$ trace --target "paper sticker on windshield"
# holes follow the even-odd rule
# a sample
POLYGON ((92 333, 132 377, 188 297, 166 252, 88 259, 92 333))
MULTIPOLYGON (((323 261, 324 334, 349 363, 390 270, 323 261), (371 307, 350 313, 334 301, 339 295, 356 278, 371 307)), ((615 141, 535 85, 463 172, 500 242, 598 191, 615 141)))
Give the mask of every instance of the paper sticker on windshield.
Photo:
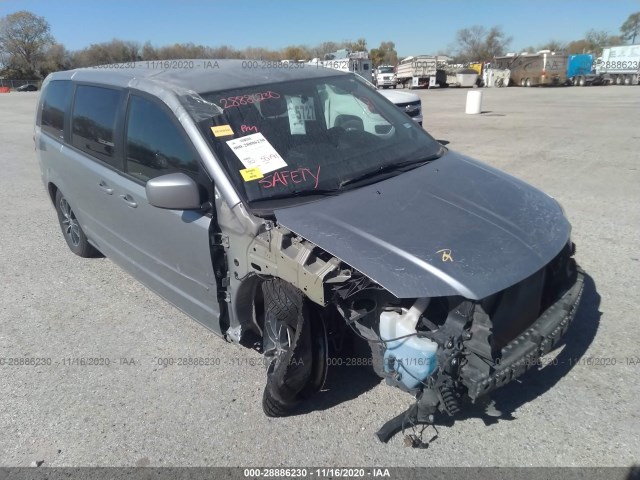
POLYGON ((261 173, 265 174, 288 165, 284 160, 261 133, 256 133, 236 139, 230 140, 226 142, 245 167, 247 169, 259 168, 261 173))
POLYGON ((230 125, 222 125, 220 126, 212 126, 211 129, 215 137, 229 136, 234 134, 232 129, 231 129, 230 125))
POLYGON ((247 168, 239 171, 243 178, 245 182, 249 182, 250 181, 264 178, 264 176, 261 171, 259 167, 255 167, 253 168, 247 168))
POLYGON ((291 96, 285 96, 287 104, 287 108, 290 126, 290 131, 292 135, 301 134, 306 134, 306 121, 315 121, 316 119, 313 99, 309 97, 291 96))

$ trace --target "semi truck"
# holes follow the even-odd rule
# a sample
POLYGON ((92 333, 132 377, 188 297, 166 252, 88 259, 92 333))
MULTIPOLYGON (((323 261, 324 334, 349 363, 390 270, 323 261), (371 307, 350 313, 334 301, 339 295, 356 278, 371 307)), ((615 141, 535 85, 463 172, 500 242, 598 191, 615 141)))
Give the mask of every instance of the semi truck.
POLYGON ((496 57, 492 63, 493 68, 510 69, 510 85, 518 85, 528 87, 546 85, 562 85, 566 83, 567 79, 567 72, 568 56, 565 54, 558 54, 549 50, 542 50, 536 53, 529 53, 517 54, 513 53, 500 57, 496 57))
POLYGON ((608 83, 608 81, 604 75, 598 74, 595 71, 594 55, 590 54, 576 54, 569 56, 568 61, 567 76, 568 80, 571 84, 576 86, 597 85, 602 85, 608 83))
POLYGON ((420 55, 408 57, 402 60, 397 67, 397 82, 407 88, 416 88, 423 87, 432 88, 437 86, 442 87, 447 86, 447 75, 444 68, 446 66, 448 57, 444 56, 420 55))
POLYGON ((380 65, 375 69, 374 80, 374 84, 379 88, 381 87, 385 89, 391 87, 395 89, 397 85, 397 78, 394 66, 388 65, 380 65))
POLYGON ((640 44, 634 45, 627 45, 604 48, 601 58, 596 63, 596 74, 605 76, 609 83, 619 85, 638 85, 640 78, 640 44))

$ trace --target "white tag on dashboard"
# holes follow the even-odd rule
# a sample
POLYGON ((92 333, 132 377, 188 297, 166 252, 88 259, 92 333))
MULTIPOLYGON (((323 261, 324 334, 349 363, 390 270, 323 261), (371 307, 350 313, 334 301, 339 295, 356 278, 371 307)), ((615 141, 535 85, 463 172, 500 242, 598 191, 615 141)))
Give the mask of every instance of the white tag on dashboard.
POLYGON ((300 134, 302 135, 306 134, 306 121, 316 121, 314 104, 312 98, 308 97, 303 98, 299 96, 285 96, 287 104, 287 109, 290 126, 290 131, 292 135, 300 134))
POLYGON ((261 133, 255 133, 246 136, 231 140, 226 142, 238 158, 247 169, 259 168, 261 173, 265 174, 283 167, 287 167, 287 164, 277 151, 261 133))

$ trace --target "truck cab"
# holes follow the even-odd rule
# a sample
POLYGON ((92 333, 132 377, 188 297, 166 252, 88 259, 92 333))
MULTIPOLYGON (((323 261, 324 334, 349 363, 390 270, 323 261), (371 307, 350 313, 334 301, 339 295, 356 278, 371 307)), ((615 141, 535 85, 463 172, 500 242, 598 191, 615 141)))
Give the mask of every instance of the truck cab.
POLYGON ((391 87, 395 89, 397 85, 397 79, 396 70, 394 66, 386 65, 380 65, 375 71, 374 79, 375 78, 374 84, 379 88, 381 87, 385 89, 391 87))

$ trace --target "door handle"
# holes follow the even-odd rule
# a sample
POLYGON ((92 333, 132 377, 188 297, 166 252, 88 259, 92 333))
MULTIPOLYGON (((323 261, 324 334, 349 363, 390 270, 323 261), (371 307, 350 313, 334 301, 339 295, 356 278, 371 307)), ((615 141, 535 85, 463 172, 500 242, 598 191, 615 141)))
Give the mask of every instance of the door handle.
POLYGON ((138 205, 130 195, 126 194, 127 195, 120 195, 120 196, 128 206, 132 208, 136 208, 138 205))
POLYGON ((104 180, 101 180, 99 184, 98 184, 101 189, 103 189, 106 194, 111 195, 112 195, 114 191, 111 187, 110 189, 108 185, 104 180))

